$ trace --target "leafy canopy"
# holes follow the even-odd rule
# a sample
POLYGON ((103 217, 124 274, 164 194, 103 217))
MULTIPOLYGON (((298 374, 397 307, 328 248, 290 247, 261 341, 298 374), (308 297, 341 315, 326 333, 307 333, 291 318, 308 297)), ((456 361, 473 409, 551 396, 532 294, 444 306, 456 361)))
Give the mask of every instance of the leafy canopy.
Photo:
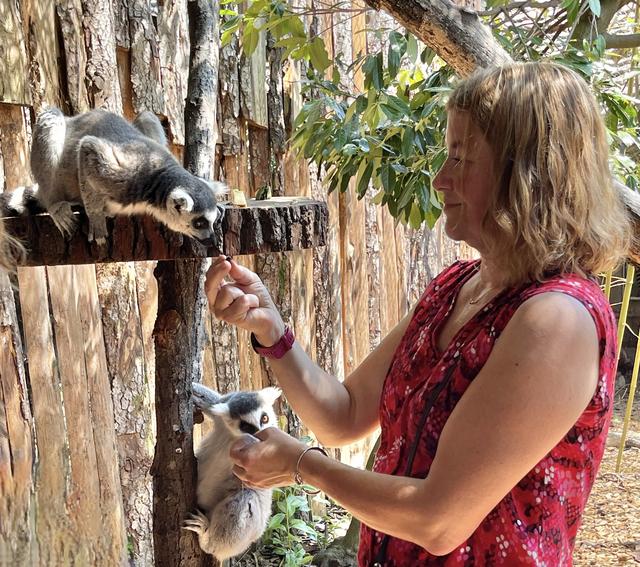
MULTIPOLYGON (((362 54, 351 62, 344 62, 341 57, 330 58, 321 35, 310 34, 304 20, 317 17, 317 12, 296 9, 282 0, 254 0, 242 14, 233 0, 223 0, 222 44, 226 46, 237 32, 241 34, 243 52, 248 57, 256 49, 261 32, 271 34, 283 57, 300 62, 307 71, 302 90, 307 100, 295 119, 291 140, 292 148, 305 158, 314 162, 325 172, 323 177, 329 192, 355 190, 359 199, 370 194, 375 203, 386 206, 393 217, 417 229, 425 221, 431 228, 441 213, 439 197, 432 185, 432 180, 445 159, 444 138, 446 116, 444 105, 454 79, 451 71, 433 51, 419 42, 412 34, 392 29, 371 30, 386 48, 376 53, 362 54), (354 88, 353 78, 358 70, 363 76, 362 89, 354 88)), ((517 60, 551 59, 574 68, 591 83, 605 114, 612 150, 612 169, 628 185, 636 189, 639 184, 640 137, 637 124, 637 98, 622 89, 637 77, 634 56, 622 66, 620 54, 607 50, 603 35, 576 41, 571 34, 577 23, 586 17, 597 18, 601 12, 600 0, 563 0, 559 11, 565 26, 558 27, 558 14, 545 15, 546 8, 539 8, 536 21, 517 4, 520 14, 510 15, 503 0, 489 0, 486 18, 499 41, 517 60)), ((330 10, 341 11, 345 5, 335 4, 330 10)))

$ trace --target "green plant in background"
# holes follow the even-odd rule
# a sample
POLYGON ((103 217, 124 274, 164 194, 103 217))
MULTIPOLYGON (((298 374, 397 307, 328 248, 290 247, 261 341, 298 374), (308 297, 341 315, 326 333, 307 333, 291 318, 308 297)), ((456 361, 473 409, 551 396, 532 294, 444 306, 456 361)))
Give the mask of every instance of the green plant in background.
MULTIPOLYGON (((228 43, 236 31, 241 34, 243 51, 248 57, 257 47, 260 33, 270 32, 284 57, 303 62, 306 68, 303 92, 307 99, 293 125, 291 147, 306 159, 313 161, 324 171, 323 179, 329 192, 355 190, 358 198, 370 195, 375 203, 386 206, 393 217, 415 228, 426 222, 431 228, 441 213, 440 199, 430 183, 444 159, 445 101, 453 81, 451 70, 427 47, 410 34, 392 30, 372 30, 386 47, 384 52, 362 55, 346 66, 339 57, 329 59, 321 34, 309 33, 303 18, 312 19, 321 11, 295 7, 281 0, 254 0, 242 14, 234 9, 234 0, 225 0, 222 44, 228 43), (364 89, 359 93, 351 79, 358 69, 364 75, 364 89)), ((612 170, 631 188, 640 187, 640 135, 637 122, 638 99, 631 94, 637 74, 636 54, 624 57, 608 49, 603 34, 591 35, 591 25, 604 11, 599 0, 566 0, 552 9, 523 3, 509 4, 503 0, 489 0, 484 18, 504 47, 518 60, 551 59, 575 69, 590 82, 601 104, 608 128, 612 152, 612 170)), ((343 3, 335 3, 320 10, 336 12, 346 9, 343 3)))
POLYGON ((299 489, 292 487, 274 489, 274 506, 275 512, 271 518, 262 539, 264 545, 276 555, 282 558, 280 565, 284 567, 292 567, 309 564, 313 557, 308 554, 303 546, 305 540, 317 541, 318 535, 313 526, 303 519, 303 515, 308 517, 310 511, 306 495, 298 494, 299 489))

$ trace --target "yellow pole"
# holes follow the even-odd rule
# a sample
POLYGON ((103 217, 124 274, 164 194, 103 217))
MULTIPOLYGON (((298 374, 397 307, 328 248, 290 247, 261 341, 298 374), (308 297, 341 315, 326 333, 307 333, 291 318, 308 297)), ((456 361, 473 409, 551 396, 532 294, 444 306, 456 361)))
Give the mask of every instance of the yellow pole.
POLYGON ((626 406, 625 414, 616 464, 616 472, 620 472, 622 462, 623 452, 630 422, 635 392, 637 384, 638 373, 640 366, 640 334, 639 334, 632 373, 630 389, 626 406))
POLYGON ((610 269, 605 275, 605 281, 604 292, 608 302, 610 300, 610 296, 612 280, 612 272, 610 269))
POLYGON ((631 294, 635 272, 635 267, 631 264, 627 264, 627 269, 625 285, 619 320, 618 322, 617 337, 618 344, 617 351, 617 357, 619 360, 623 340, 631 294))

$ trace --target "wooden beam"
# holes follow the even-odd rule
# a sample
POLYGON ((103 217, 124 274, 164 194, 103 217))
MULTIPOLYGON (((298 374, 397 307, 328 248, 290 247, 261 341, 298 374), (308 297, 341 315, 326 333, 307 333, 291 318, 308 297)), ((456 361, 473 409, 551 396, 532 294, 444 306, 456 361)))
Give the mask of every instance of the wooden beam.
POLYGON ((66 240, 46 214, 20 217, 7 217, 3 219, 8 233, 22 240, 30 250, 24 266, 57 265, 179 259, 212 257, 222 253, 233 255, 251 254, 261 252, 276 252, 324 246, 328 221, 327 203, 306 198, 274 198, 262 201, 250 200, 247 208, 227 207, 225 215, 214 240, 216 244, 208 246, 170 230, 149 217, 119 217, 109 220, 109 236, 105 245, 100 246, 87 240, 88 221, 83 212, 77 211, 78 229, 70 239, 66 240))

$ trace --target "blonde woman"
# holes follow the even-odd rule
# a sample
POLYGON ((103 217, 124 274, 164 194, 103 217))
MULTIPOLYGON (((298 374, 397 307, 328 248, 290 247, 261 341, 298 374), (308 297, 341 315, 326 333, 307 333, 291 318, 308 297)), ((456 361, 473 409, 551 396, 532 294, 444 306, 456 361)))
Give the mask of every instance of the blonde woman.
POLYGON ((286 327, 257 275, 222 256, 213 265, 206 280, 209 303, 216 317, 253 332, 255 350, 273 359, 269 361, 290 404, 325 446, 344 446, 381 428, 381 442, 372 473, 336 462, 274 428, 259 432, 260 444, 238 443, 232 450, 236 475, 249 485, 272 487, 303 481, 323 490, 363 522, 358 562, 361 566, 484 565, 569 565, 580 519, 602 457, 612 409, 616 346, 615 319, 593 275, 616 265, 626 252, 630 240, 628 218, 611 184, 605 131, 597 106, 585 82, 571 70, 549 63, 530 63, 483 70, 459 84, 448 101, 447 159, 433 184, 443 194, 445 231, 452 239, 464 241, 479 251, 481 260, 455 263, 432 281, 414 309, 342 384, 313 364, 286 327))

